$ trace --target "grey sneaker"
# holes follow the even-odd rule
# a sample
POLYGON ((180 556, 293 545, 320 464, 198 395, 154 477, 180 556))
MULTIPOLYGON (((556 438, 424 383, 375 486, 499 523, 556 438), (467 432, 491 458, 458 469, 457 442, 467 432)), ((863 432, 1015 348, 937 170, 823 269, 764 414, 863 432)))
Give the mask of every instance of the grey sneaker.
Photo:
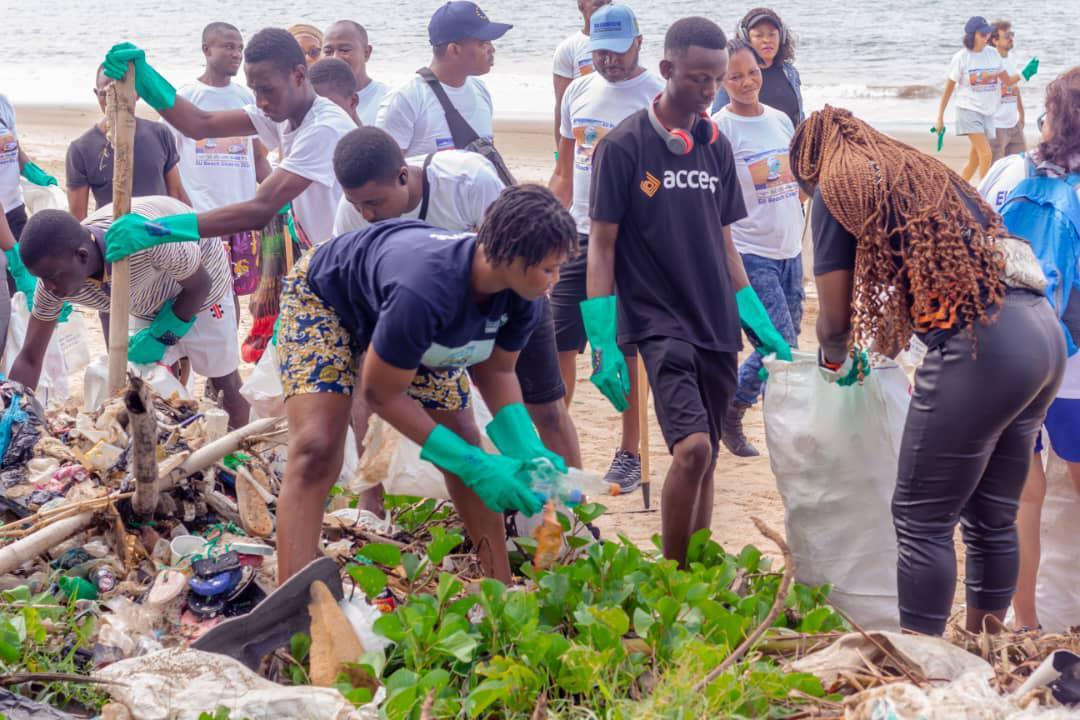
POLYGON ((745 435, 742 424, 744 415, 750 406, 733 402, 727 409, 722 420, 721 435, 721 440, 725 447, 733 454, 739 457, 754 457, 759 456, 759 452, 748 440, 745 435))
POLYGON ((620 494, 628 494, 638 489, 642 482, 640 456, 622 449, 618 449, 615 454, 608 471, 604 477, 605 481, 618 484, 620 488, 620 494))

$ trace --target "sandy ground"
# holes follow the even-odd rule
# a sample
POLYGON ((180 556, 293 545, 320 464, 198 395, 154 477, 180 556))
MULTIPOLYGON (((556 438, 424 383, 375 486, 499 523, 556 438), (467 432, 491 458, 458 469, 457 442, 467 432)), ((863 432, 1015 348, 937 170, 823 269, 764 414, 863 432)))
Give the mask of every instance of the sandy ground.
MULTIPOLYGON (((762 457, 747 459, 735 458, 722 449, 717 468, 715 503, 712 525, 713 534, 728 550, 735 551, 747 544, 769 545, 754 529, 749 517, 757 516, 776 529, 783 528, 783 509, 769 464, 759 403, 746 417, 746 434, 762 453, 762 457)), ((100 118, 95 106, 17 106, 19 136, 29 155, 63 182, 64 156, 67 144, 100 118)), ((664 478, 671 460, 650 407, 649 453, 652 485, 652 510, 644 511, 641 493, 604 500, 610 509, 597 523, 608 537, 618 532, 645 546, 660 527, 659 506, 664 478)), ((585 469, 604 473, 620 438, 619 416, 587 380, 589 370, 584 355, 579 361, 579 386, 570 409, 580 436, 585 469)), ((517 122, 496 123, 497 144, 520 182, 547 182, 553 166, 553 138, 548 124, 517 122)), ((800 344, 803 349, 816 350, 814 326, 818 306, 811 287, 805 310, 800 344)), ((966 161, 967 142, 951 137, 939 157, 957 169, 966 161)), ((92 356, 105 353, 97 320, 88 313, 87 322, 91 330, 92 356)), ((933 152, 930 134, 901 135, 902 140, 927 152, 933 152)), ((241 314, 245 329, 250 320, 245 307, 241 314)), ((241 372, 246 375, 252 367, 244 366, 241 372)), ((73 378, 73 385, 80 386, 82 380, 73 378)))

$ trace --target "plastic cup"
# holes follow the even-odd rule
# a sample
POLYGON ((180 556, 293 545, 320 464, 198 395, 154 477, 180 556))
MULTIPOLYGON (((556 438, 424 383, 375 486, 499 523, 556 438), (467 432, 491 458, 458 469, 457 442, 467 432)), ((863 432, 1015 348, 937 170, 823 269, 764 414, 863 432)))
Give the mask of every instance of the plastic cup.
POLYGON ((171 563, 174 567, 180 565, 181 563, 190 561, 191 556, 198 554, 202 554, 205 550, 208 542, 202 537, 190 535, 180 535, 172 540, 170 544, 171 559, 171 563))

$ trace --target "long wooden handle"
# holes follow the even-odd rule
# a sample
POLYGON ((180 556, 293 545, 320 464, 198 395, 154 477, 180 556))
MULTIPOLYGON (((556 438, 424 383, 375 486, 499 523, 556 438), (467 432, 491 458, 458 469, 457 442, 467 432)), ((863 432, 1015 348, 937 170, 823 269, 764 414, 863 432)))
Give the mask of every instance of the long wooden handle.
MULTIPOLYGON (((113 221, 130 212, 133 168, 136 93, 134 87, 134 65, 130 62, 123 81, 114 81, 107 90, 107 104, 106 115, 109 127, 109 135, 113 150, 114 169, 113 174, 113 221)), ((125 386, 126 378, 128 339, 128 322, 130 307, 130 270, 128 258, 113 263, 110 271, 111 279, 109 341, 109 394, 115 393, 125 386)))

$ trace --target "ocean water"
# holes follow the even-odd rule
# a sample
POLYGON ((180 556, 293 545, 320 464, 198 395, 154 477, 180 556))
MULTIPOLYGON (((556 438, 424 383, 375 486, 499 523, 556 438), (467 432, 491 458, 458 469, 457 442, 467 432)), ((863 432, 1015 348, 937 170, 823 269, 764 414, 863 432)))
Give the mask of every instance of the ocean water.
MULTIPOLYGON (((247 37, 262 27, 307 22, 323 29, 341 17, 356 20, 367 27, 374 50, 368 70, 373 77, 395 84, 406 79, 431 57, 425 28, 438 0, 344 2, 339 0, 304 3, 253 1, 228 5, 218 0, 186 0, 174 4, 157 0, 64 0, 54 3, 4 1, 5 57, 0 68, 0 91, 17 103, 95 102, 91 94, 96 66, 113 43, 128 40, 145 48, 151 62, 177 86, 195 78, 202 71, 201 30, 209 21, 225 20, 237 26, 247 37)), ((828 103, 844 107, 881 126, 929 126, 934 119, 948 61, 960 45, 964 21, 973 14, 1011 19, 1016 33, 1015 55, 1022 65, 1032 56, 1040 57, 1040 73, 1022 88, 1027 108, 1041 104, 1044 87, 1061 70, 1080 61, 1074 49, 1080 0, 1030 0, 1021 4, 992 0, 891 0, 851 0, 829 5, 801 0, 779 0, 771 3, 797 38, 796 64, 802 75, 808 111, 828 103)), ((574 0, 522 3, 509 0, 483 0, 480 4, 492 20, 514 23, 514 29, 496 43, 496 66, 485 79, 492 91, 498 117, 548 119, 552 113, 551 56, 556 44, 582 24, 574 0)), ((761 0, 741 4, 682 0, 630 0, 643 32, 642 64, 655 71, 661 54, 664 30, 677 18, 697 14, 708 16, 730 33, 743 13, 761 0)))

